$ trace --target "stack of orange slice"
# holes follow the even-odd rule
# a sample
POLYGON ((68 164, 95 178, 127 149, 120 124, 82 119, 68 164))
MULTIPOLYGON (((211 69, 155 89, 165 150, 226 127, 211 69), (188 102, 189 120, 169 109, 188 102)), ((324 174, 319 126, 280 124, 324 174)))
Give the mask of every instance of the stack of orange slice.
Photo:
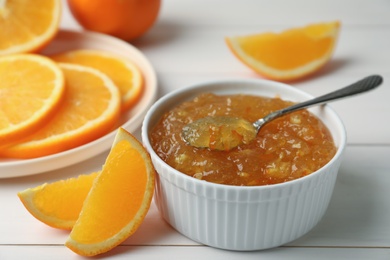
POLYGON ((117 127, 121 112, 125 112, 137 102, 142 92, 143 82, 141 73, 137 66, 128 60, 103 51, 75 50, 52 57, 57 63, 43 56, 30 54, 8 55, 0 58, 0 80, 5 83, 0 87, 2 94, 0 98, 0 140, 2 144, 0 148, 0 155, 4 157, 21 158, 32 158, 44 156, 63 151, 82 145, 102 136, 117 127))
POLYGON ((61 0, 26 1, 8 0, 0 2, 0 80, 1 84, 0 89, 0 156, 16 158, 32 158, 44 156, 63 151, 82 145, 104 135, 118 127, 120 113, 125 112, 135 104, 142 94, 143 80, 140 70, 131 61, 107 52, 87 50, 75 50, 53 56, 51 60, 39 54, 26 54, 39 51, 54 38, 59 28, 61 13, 61 0))
MULTIPOLYGON (((0 148, 0 154, 3 156, 17 158, 31 158, 43 156, 59 152, 73 148, 93 140, 105 134, 114 128, 119 118, 120 112, 120 95, 118 89, 106 75, 97 70, 88 67, 68 64, 61 64, 59 67, 65 77, 66 85, 64 86, 65 90, 60 102, 59 106, 55 107, 55 111, 48 122, 38 125, 41 127, 36 131, 32 131, 23 137, 19 143, 0 148)), ((29 80, 27 88, 31 89, 35 85, 29 80)), ((41 79, 41 71, 36 78, 41 79)), ((31 100, 31 95, 26 99, 31 100)), ((13 93, 19 93, 14 90, 13 93)))

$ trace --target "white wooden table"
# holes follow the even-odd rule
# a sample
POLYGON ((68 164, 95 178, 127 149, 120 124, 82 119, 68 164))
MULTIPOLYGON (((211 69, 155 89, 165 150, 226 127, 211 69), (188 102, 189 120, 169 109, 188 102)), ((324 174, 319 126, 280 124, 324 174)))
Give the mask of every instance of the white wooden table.
MULTIPOLYGON (((185 0, 164 0, 157 24, 143 37, 132 44, 143 52, 153 65, 158 75, 159 96, 186 85, 217 78, 255 78, 259 77, 238 61, 230 52, 224 42, 224 36, 248 34, 267 31, 276 31, 315 22, 340 20, 342 24, 341 34, 333 60, 319 73, 308 79, 293 83, 294 86, 316 96, 336 89, 370 74, 381 74, 386 81, 378 90, 362 95, 331 104, 344 120, 348 134, 348 144, 331 203, 322 221, 305 236, 287 245, 270 250, 250 252, 233 252, 208 247, 194 242, 175 231, 162 220, 154 204, 137 232, 121 245, 110 252, 101 256, 110 259, 215 259, 390 259, 390 125, 389 121, 390 101, 390 0, 325 0, 321 1, 299 0, 185 0)), ((0 259, 82 259, 63 245, 69 233, 48 227, 33 218, 25 209, 16 196, 17 192, 29 187, 90 172, 99 169, 106 157, 105 153, 87 161, 62 169, 37 175, 0 180, 0 259)), ((61 24, 63 28, 80 29, 65 6, 61 24)), ((139 137, 139 131, 134 133, 139 137)))

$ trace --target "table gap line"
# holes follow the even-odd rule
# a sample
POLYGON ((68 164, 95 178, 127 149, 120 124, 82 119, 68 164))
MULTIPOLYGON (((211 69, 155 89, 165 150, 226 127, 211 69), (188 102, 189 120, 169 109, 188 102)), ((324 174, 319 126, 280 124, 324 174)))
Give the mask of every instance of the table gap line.
MULTIPOLYGON (((306 248, 317 249, 315 248, 324 249, 378 249, 390 249, 390 246, 289 246, 286 245, 278 247, 281 248, 296 248, 298 249, 302 248, 306 248)), ((118 247, 194 247, 192 248, 199 247, 210 247, 206 245, 173 245, 175 244, 170 245, 164 244, 148 245, 138 244, 130 245, 120 244, 122 245, 118 245, 118 247)), ((63 247, 66 245, 62 244, 0 244, 0 247, 11 246, 19 247, 18 246, 32 247, 36 246, 59 247, 59 246, 63 247)), ((262 251, 260 250, 257 250, 253 251, 244 251, 247 252, 253 252, 262 251)))

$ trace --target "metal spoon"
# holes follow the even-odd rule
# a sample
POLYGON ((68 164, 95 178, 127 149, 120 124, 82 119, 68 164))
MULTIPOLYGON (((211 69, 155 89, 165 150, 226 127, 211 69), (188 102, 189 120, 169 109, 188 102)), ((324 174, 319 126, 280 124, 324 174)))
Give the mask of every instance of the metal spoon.
POLYGON ((182 136, 189 145, 200 148, 209 148, 213 150, 229 150, 241 144, 247 144, 254 140, 261 127, 272 120, 289 113, 316 105, 322 104, 327 102, 365 92, 373 89, 379 86, 383 80, 381 76, 377 75, 372 75, 343 88, 322 96, 275 111, 260 119, 252 123, 242 118, 238 118, 226 116, 205 117, 197 120, 185 126, 182 131, 182 136))

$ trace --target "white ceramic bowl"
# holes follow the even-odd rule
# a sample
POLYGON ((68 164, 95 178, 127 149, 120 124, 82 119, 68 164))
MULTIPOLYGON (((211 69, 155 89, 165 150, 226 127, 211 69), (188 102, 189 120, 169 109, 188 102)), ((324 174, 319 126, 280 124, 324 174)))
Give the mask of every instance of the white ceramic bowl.
POLYGON ((319 117, 327 126, 330 130, 338 149, 336 154, 330 162, 316 172, 296 180, 275 185, 248 187, 216 184, 196 179, 183 174, 166 164, 152 149, 148 135, 152 128, 164 113, 185 100, 189 100, 201 93, 208 92, 219 94, 248 94, 273 97, 278 95, 283 99, 294 101, 302 101, 313 97, 295 88, 281 83, 264 80, 231 80, 208 82, 186 87, 168 94, 160 99, 149 109, 144 120, 142 128, 142 137, 144 145, 150 154, 157 173, 155 201, 163 218, 178 231, 193 240, 210 246, 224 249, 245 251, 250 250, 260 250, 279 246, 294 240, 308 232, 320 221, 328 206, 333 190, 346 142, 346 135, 344 125, 336 113, 328 106, 310 108, 310 111, 319 117))

